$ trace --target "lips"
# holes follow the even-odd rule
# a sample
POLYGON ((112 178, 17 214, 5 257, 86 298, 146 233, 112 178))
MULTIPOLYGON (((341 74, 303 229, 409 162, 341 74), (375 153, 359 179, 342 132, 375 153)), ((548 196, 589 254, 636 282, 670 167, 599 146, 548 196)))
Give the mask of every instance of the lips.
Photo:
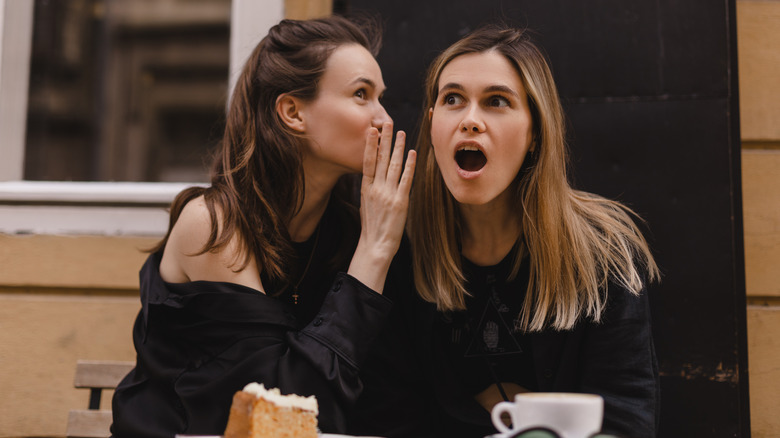
POLYGON ((459 146, 455 153, 455 159, 459 168, 468 172, 476 172, 482 169, 487 164, 487 158, 481 149, 474 144, 466 143, 459 146))

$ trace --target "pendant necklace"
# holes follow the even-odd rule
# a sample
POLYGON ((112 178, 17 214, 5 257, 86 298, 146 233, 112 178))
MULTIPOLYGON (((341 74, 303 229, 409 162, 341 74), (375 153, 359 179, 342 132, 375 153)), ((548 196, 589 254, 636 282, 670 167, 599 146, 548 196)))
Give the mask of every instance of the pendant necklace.
POLYGON ((294 290, 292 296, 294 305, 298 304, 299 297, 298 290, 299 287, 306 275, 311 264, 317 246, 320 233, 320 227, 318 224, 316 231, 314 243, 311 250, 308 260, 304 269, 300 277, 294 287, 294 290))

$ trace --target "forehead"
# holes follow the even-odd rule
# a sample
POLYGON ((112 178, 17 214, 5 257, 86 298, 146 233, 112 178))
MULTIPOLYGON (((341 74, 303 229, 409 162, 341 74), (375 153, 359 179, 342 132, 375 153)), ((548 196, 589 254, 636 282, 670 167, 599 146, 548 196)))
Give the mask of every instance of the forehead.
POLYGON ((325 69, 321 81, 322 88, 333 87, 341 87, 349 85, 358 80, 365 79, 370 81, 377 85, 380 90, 385 88, 380 67, 369 51, 362 46, 357 44, 346 44, 338 47, 332 52, 326 63, 325 69))
POLYGON ((463 54, 454 58, 443 68, 438 80, 438 88, 451 84, 457 84, 466 88, 473 87, 480 88, 498 85, 504 85, 514 89, 519 93, 524 91, 520 76, 515 67, 505 56, 494 50, 483 52, 463 54))

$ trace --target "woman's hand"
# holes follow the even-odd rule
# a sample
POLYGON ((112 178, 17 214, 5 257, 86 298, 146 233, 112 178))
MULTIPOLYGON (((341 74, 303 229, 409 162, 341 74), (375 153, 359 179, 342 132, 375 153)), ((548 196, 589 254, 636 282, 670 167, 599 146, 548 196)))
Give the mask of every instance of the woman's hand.
MULTIPOLYGON (((497 403, 505 401, 501 392, 496 384, 493 384, 481 392, 475 395, 475 400, 486 410, 490 412, 497 403)), ((514 383, 506 382, 502 382, 501 385, 509 401, 514 401, 514 397, 518 394, 530 392, 528 389, 514 383)))
POLYGON ((349 268, 348 273, 375 291, 382 293, 389 265, 399 246, 403 234, 408 209, 410 188, 412 183, 417 152, 410 150, 404 167, 403 160, 406 136, 402 130, 397 133, 394 147, 392 147, 393 125, 389 122, 383 125, 381 136, 376 128, 370 128, 364 153, 360 211, 361 221, 361 232, 359 242, 349 268))

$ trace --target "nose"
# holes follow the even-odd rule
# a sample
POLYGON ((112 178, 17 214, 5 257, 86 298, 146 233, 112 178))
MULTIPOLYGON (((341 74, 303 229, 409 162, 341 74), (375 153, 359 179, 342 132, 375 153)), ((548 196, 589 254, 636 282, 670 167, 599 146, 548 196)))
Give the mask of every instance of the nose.
POLYGON ((460 130, 464 132, 470 132, 479 133, 485 131, 485 126, 484 122, 478 113, 478 109, 472 107, 464 116, 460 124, 460 130))
POLYGON ((381 132, 384 123, 388 122, 392 123, 393 121, 392 119, 381 104, 379 104, 378 109, 376 113, 372 119, 372 126, 376 128, 381 132))

